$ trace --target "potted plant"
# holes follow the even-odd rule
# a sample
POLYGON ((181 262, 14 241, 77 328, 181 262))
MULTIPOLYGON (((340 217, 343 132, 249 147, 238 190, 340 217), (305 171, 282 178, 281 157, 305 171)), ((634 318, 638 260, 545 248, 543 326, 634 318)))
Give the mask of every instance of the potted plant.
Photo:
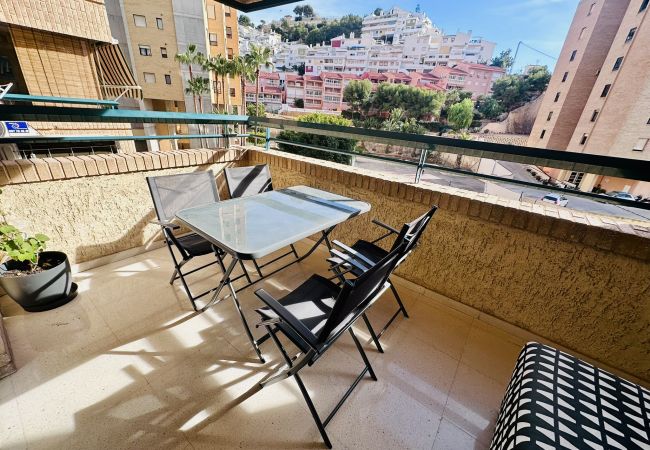
POLYGON ((76 296, 76 284, 72 283, 71 268, 69 261, 65 253, 56 251, 45 251, 46 244, 49 239, 46 235, 38 233, 31 236, 8 223, 0 211, 0 287, 26 311, 34 312, 52 309, 68 302, 76 296))

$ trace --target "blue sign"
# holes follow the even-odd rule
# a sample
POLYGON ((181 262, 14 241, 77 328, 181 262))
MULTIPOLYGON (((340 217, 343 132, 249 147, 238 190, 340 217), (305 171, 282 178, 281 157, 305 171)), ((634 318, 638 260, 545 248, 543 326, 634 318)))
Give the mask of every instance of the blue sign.
POLYGON ((17 134, 28 133, 30 132, 29 127, 27 122, 23 121, 5 121, 5 126, 7 130, 8 134, 17 134))

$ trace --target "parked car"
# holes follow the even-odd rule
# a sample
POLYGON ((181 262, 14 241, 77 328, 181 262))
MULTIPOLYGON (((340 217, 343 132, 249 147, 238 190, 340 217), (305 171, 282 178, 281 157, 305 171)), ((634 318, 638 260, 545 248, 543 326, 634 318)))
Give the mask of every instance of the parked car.
POLYGON ((629 200, 634 201, 638 200, 634 196, 626 192, 620 191, 613 191, 607 194, 608 195, 618 199, 629 200))
POLYGON ((541 200, 544 202, 550 203, 564 207, 566 207, 568 203, 568 198, 562 195, 553 193, 546 194, 541 200))

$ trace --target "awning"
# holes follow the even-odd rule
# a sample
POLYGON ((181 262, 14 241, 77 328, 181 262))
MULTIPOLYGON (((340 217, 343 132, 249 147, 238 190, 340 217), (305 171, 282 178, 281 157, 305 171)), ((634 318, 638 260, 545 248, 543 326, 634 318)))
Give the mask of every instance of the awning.
POLYGON ((252 12, 279 6, 300 1, 301 0, 219 0, 221 3, 234 8, 240 11, 245 12, 252 12))
POLYGON ((118 44, 101 44, 95 47, 95 59, 102 92, 106 99, 118 99, 124 97, 139 99, 143 99, 142 89, 137 83, 118 44))

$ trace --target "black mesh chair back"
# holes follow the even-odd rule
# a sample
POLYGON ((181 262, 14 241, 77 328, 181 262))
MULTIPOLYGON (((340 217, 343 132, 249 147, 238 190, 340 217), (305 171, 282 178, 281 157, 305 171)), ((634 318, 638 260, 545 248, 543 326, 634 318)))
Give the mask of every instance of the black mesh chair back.
POLYGON ((192 207, 218 202, 219 198, 213 171, 207 171, 151 177, 146 177, 154 204, 155 210, 159 220, 165 222, 171 221, 180 210, 192 207))
POLYGON ((254 166, 226 168, 224 172, 230 196, 232 198, 244 197, 262 193, 273 189, 271 175, 268 165, 264 164, 254 166))
POLYGON ((393 244, 391 251, 393 250, 403 243, 407 244, 402 248, 402 255, 399 259, 398 266, 414 248, 418 244, 419 240, 426 228, 437 208, 437 206, 433 206, 431 209, 421 216, 409 223, 404 224, 398 236, 393 244))
POLYGON ((318 335, 319 344, 327 341, 331 334, 337 331, 337 328, 345 328, 348 316, 369 301, 380 292, 386 283, 389 276, 400 258, 403 254, 403 244, 393 249, 388 255, 365 272, 353 281, 344 283, 341 291, 337 298, 330 314, 318 335))

